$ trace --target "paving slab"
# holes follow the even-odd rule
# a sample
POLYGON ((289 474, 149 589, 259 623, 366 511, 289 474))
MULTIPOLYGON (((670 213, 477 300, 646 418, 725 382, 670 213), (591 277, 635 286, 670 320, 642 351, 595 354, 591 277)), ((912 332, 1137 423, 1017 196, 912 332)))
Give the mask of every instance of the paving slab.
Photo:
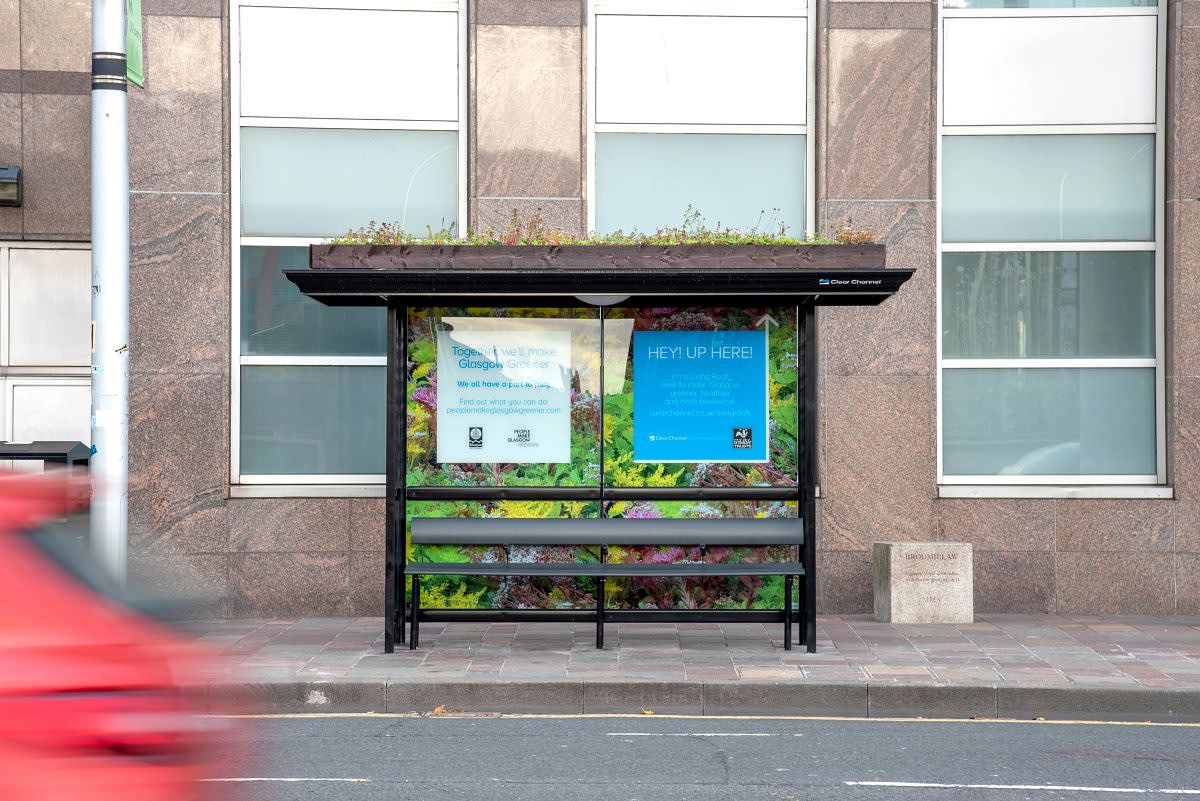
POLYGON ((422 648, 384 655, 381 618, 201 621, 193 624, 198 637, 226 654, 225 686, 238 687, 238 695, 263 712, 428 712, 440 707, 472 712, 637 713, 646 708, 661 714, 727 714, 1059 718, 1131 720, 1200 720, 1200 618, 1108 618, 1043 615, 983 615, 970 624, 891 625, 852 615, 818 618, 818 653, 783 649, 779 627, 756 624, 610 624, 604 651, 593 648, 591 625, 562 623, 428 624, 422 627, 422 648))

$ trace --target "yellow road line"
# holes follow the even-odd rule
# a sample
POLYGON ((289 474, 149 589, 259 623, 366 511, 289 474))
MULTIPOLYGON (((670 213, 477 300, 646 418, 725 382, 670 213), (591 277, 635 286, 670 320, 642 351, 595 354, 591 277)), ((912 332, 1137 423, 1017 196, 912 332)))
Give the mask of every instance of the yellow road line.
POLYGON ((339 718, 407 718, 456 719, 485 717, 495 719, 636 719, 647 720, 662 719, 750 721, 816 721, 874 723, 938 723, 1066 725, 1200 728, 1200 722, 1109 721, 996 718, 874 717, 805 716, 794 715, 722 715, 611 713, 545 714, 523 713, 425 713, 348 712, 344 713, 272 713, 229 715, 214 715, 209 717, 236 719, 316 719, 339 718))

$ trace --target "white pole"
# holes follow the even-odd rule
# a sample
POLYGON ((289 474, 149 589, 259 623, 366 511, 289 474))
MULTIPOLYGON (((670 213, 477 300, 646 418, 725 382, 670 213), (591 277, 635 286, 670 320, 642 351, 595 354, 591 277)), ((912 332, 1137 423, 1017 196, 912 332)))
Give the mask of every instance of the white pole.
POLYGON ((91 166, 92 304, 94 346, 92 354, 92 499, 91 534, 94 548, 117 577, 125 578, 127 553, 129 238, 129 218, 125 0, 93 0, 93 25, 91 166))

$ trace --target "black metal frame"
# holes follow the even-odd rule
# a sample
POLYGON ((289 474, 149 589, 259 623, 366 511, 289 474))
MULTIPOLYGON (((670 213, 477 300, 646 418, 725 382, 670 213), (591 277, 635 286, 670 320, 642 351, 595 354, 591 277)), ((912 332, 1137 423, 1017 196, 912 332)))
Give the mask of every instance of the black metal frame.
MULTIPOLYGON (((387 496, 385 652, 393 653, 396 642, 405 643, 405 623, 410 624, 413 643, 418 639, 420 621, 459 620, 502 622, 513 620, 595 622, 597 648, 603 648, 605 622, 669 621, 744 622, 784 622, 785 628, 784 648, 791 649, 793 619, 801 624, 799 640, 809 653, 816 651, 815 538, 817 378, 815 305, 805 301, 796 306, 798 354, 797 375, 797 449, 798 481, 795 487, 738 487, 620 488, 606 486, 602 472, 599 487, 408 487, 406 469, 408 346, 407 316, 410 306, 388 304, 387 496), (623 500, 691 500, 796 501, 799 521, 804 529, 804 542, 798 548, 797 560, 804 565, 805 575, 785 577, 785 608, 781 610, 608 610, 604 606, 605 579, 597 578, 597 606, 595 611, 513 610, 427 610, 420 607, 419 582, 413 581, 411 594, 405 593, 405 565, 407 550, 407 504, 409 500, 481 501, 516 500, 599 500, 601 518, 607 514, 607 502, 623 500), (798 607, 793 611, 794 584, 798 580, 798 607)), ((599 380, 603 389, 605 306, 599 312, 601 354, 599 380)), ((601 431, 599 459, 604 465, 603 436, 601 431)), ((674 298, 673 305, 687 305, 688 299, 674 298)), ((471 301, 474 306, 487 301, 477 297, 471 301)))

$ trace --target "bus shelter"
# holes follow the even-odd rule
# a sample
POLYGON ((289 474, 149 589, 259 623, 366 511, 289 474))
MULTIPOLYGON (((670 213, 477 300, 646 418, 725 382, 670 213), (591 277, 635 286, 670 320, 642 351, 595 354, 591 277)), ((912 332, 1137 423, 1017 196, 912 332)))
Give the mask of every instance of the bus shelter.
POLYGON ((783 622, 788 648, 794 619, 807 650, 815 651, 818 377, 817 306, 879 305, 901 288, 914 271, 886 267, 883 245, 567 246, 313 245, 308 269, 285 272, 303 293, 327 305, 382 306, 387 308, 386 432, 385 651, 417 635, 419 621, 595 621, 599 648, 605 621, 783 622))

